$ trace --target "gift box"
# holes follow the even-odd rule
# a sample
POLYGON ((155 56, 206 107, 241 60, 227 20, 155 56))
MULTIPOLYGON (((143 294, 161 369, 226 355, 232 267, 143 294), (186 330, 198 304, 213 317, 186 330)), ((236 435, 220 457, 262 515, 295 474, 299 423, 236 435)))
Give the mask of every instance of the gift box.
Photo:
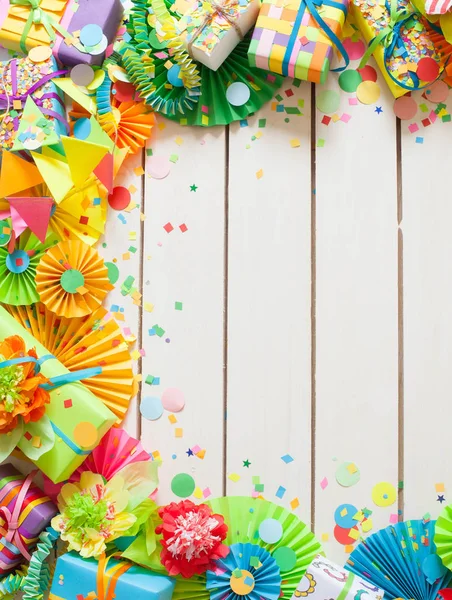
POLYGON ((382 600, 384 595, 384 591, 330 561, 324 557, 318 554, 310 565, 293 595, 291 600, 308 597, 311 600, 353 600, 358 599, 365 595, 366 600, 382 600))
POLYGON ((422 80, 423 74, 422 70, 417 74, 418 64, 422 59, 427 58, 434 59, 442 69, 443 64, 423 23, 419 14, 413 13, 408 0, 397 0, 397 12, 400 16, 391 13, 391 3, 387 0, 379 4, 372 0, 351 0, 351 10, 355 20, 366 42, 370 45, 378 36, 382 36, 376 46, 373 55, 381 72, 393 95, 397 98, 411 91, 422 88, 436 78, 435 74, 428 80, 422 80), (392 29, 387 26, 396 19, 396 26, 392 29))
POLYGON ((123 15, 123 8, 120 0, 40 0, 36 9, 30 0, 24 0, 15 4, 10 4, 10 0, 0 0, 0 42, 5 48, 25 52, 36 46, 52 45, 54 55, 62 64, 71 66, 82 63, 93 65, 102 64, 107 46, 112 43, 123 15), (91 47, 88 33, 85 44, 82 29, 89 25, 99 25, 103 34, 99 42, 94 36, 91 47), (80 32, 81 38, 70 35, 75 32, 80 32))
POLYGON ((83 559, 75 552, 70 552, 58 558, 52 585, 49 596, 49 600, 77 600, 82 597, 95 597, 99 600, 105 600, 108 591, 108 597, 118 600, 127 600, 131 597, 135 600, 171 600, 175 584, 174 578, 156 574, 148 570, 130 563, 112 558, 108 560, 83 559))
POLYGON ((27 457, 55 483, 66 480, 81 463, 116 421, 115 415, 83 385, 77 381, 77 374, 71 373, 56 359, 52 357, 46 349, 4 309, 0 306, 0 341, 10 336, 22 336, 27 349, 35 348, 39 358, 49 357, 42 362, 40 370, 45 377, 54 379, 58 377, 70 382, 50 390, 50 403, 45 405, 45 415, 50 421, 49 427, 54 435, 54 443, 49 442, 50 449, 36 458, 32 456, 39 454, 40 440, 35 431, 35 427, 40 422, 24 424, 24 433, 17 445, 27 457))
POLYGON ((65 71, 58 71, 57 64, 53 57, 39 63, 32 62, 28 57, 9 60, 0 64, 0 76, 2 83, 2 87, 0 95, 0 110, 9 112, 0 120, 0 147, 7 150, 11 150, 15 141, 27 99, 31 98, 42 114, 42 123, 38 117, 26 125, 30 130, 30 135, 19 134, 21 139, 16 141, 22 145, 18 150, 27 149, 33 150, 39 147, 39 139, 44 140, 49 134, 49 128, 58 136, 68 133, 69 129, 65 113, 63 93, 53 84, 53 79, 65 71))
POLYGON ((222 2, 205 2, 201 0, 194 0, 177 25, 185 47, 189 53, 196 61, 200 62, 215 72, 255 23, 259 12, 260 0, 226 0, 222 2))
POLYGON ((251 66, 287 76, 317 83, 325 82, 333 58, 334 46, 339 48, 344 57, 347 56, 341 45, 340 39, 348 7, 348 0, 325 0, 317 6, 310 0, 264 0, 262 4, 248 52, 248 58, 251 66))
POLYGON ((49 525, 52 518, 58 512, 57 508, 49 498, 32 482, 33 474, 27 477, 22 475, 10 464, 0 465, 0 576, 14 569, 25 560, 29 560, 30 554, 36 544, 39 534, 49 525))

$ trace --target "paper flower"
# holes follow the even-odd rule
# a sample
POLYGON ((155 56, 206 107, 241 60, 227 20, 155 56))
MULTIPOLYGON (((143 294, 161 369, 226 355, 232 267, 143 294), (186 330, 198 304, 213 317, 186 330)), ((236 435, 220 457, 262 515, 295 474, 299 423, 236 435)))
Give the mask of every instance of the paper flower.
POLYGON ((221 542, 226 538, 228 529, 222 516, 218 514, 213 514, 212 510, 205 504, 196 505, 190 501, 186 500, 177 503, 172 503, 160 509, 159 514, 163 522, 156 530, 157 534, 163 534, 161 542, 163 549, 161 555, 161 561, 171 576, 182 574, 184 578, 189 578, 196 574, 204 573, 208 569, 214 569, 214 560, 226 557, 229 552, 229 548, 221 542))
POLYGON ((252 600, 259 600, 263 597, 267 600, 279 600, 281 588, 281 577, 280 570, 274 558, 262 547, 248 543, 237 543, 230 546, 230 552, 228 556, 215 562, 215 570, 207 570, 207 582, 206 587, 210 592, 210 600, 235 600, 238 596, 252 600))
POLYGON ((108 291, 114 288, 108 281, 108 270, 97 251, 80 241, 76 240, 70 240, 58 244, 43 256, 36 270, 36 288, 41 300, 49 310, 60 316, 71 317, 80 317, 88 314, 100 306, 108 291))
POLYGON ((76 550, 83 558, 96 557, 105 552, 107 543, 123 535, 135 523, 136 518, 131 512, 127 512, 130 499, 130 492, 126 489, 124 479, 118 475, 107 483, 101 475, 88 472, 83 473, 78 484, 70 483, 64 485, 58 498, 58 506, 61 513, 52 519, 52 527, 61 534, 61 540, 69 542, 69 550, 76 550))
MULTIPOLYGON (((0 434, 5 434, 12 431, 18 427, 19 419, 24 423, 37 422, 45 415, 45 407, 50 401, 50 394, 39 385, 49 382, 42 374, 35 372, 35 362, 25 362, 23 363, 0 367, 0 434)), ((10 361, 18 358, 31 357, 37 359, 37 355, 35 349, 26 350, 25 341, 18 335, 7 337, 0 345, 0 365, 5 361, 10 361)))

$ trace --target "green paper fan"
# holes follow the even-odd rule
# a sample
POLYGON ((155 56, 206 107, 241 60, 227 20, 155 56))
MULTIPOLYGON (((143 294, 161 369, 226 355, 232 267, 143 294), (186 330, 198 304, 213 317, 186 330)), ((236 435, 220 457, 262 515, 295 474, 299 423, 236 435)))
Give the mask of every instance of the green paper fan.
POLYGON ((434 542, 436 546, 436 551, 444 566, 451 570, 452 570, 452 505, 447 505, 440 514, 436 522, 435 527, 434 542))
MULTIPOLYGON (((132 39, 121 51, 124 64, 130 78, 147 104, 170 119, 188 125, 208 126, 225 125, 244 118, 255 112, 270 100, 283 83, 284 77, 249 66, 247 53, 251 37, 251 32, 236 47, 217 71, 213 71, 205 66, 192 60, 185 51, 185 60, 199 71, 201 81, 200 88, 168 87, 168 60, 176 64, 175 55, 170 56, 166 47, 155 49, 151 46, 150 38, 155 47, 155 29, 148 23, 147 14, 143 15, 143 0, 135 0, 133 12, 128 27, 128 31, 132 39), (227 99, 226 92, 229 85, 240 81, 247 85, 251 95, 246 103, 240 106, 232 106, 227 99), (149 73, 152 68, 154 77, 149 80, 149 73)), ((171 8, 170 2, 162 0, 152 5, 162 5, 164 11, 171 8)), ((176 13, 172 12, 171 17, 178 18, 176 13)))
MULTIPOLYGON (((290 600, 308 567, 317 554, 323 554, 321 545, 308 526, 301 521, 297 516, 285 508, 268 501, 243 497, 222 497, 206 503, 210 506, 214 513, 221 514, 228 526, 228 535, 224 543, 230 545, 238 542, 256 544, 262 547, 272 554, 279 548, 286 547, 290 548, 296 553, 296 565, 288 572, 282 572, 282 599, 290 600), (274 544, 266 544, 259 538, 259 526, 265 519, 274 519, 281 523, 283 530, 283 534, 280 540, 274 544)), ((187 580, 178 575, 172 600, 208 600, 210 595, 206 588, 206 576, 196 576, 187 580)))
POLYGON ((7 247, 0 247, 0 300, 4 303, 16 306, 21 305, 29 305, 40 300, 36 290, 35 278, 36 274, 36 268, 42 256, 49 247, 57 243, 58 239, 56 235, 49 232, 43 245, 35 235, 28 230, 21 234, 16 242, 13 253, 9 253, 7 247))

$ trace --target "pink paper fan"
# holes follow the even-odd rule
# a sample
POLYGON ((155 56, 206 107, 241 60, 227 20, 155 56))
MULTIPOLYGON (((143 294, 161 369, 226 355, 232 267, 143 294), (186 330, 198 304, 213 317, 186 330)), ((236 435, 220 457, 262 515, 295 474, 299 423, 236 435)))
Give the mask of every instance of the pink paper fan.
MULTIPOLYGON (((82 473, 88 471, 100 474, 107 480, 112 479, 115 474, 127 465, 138 462, 142 462, 151 460, 149 453, 146 452, 139 441, 132 437, 124 430, 120 428, 113 428, 103 437, 100 443, 92 452, 83 463, 71 476, 68 481, 73 483, 79 481, 82 473)), ((44 476, 44 489, 46 494, 55 501, 64 482, 59 484, 52 483, 48 478, 44 476)))

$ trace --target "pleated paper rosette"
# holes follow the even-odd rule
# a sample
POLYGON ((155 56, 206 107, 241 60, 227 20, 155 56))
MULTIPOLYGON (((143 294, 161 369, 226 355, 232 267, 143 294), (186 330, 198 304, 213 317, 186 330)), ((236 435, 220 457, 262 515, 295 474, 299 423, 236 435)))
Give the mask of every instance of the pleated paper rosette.
POLYGON ((153 0, 152 8, 158 20, 149 19, 146 2, 142 0, 134 0, 134 7, 128 27, 128 31, 132 38, 129 44, 122 50, 123 60, 131 82, 135 84, 142 98, 158 112, 182 124, 203 126, 226 125, 245 118, 255 112, 271 99, 282 84, 284 77, 258 69, 249 66, 247 55, 251 34, 246 35, 216 72, 192 60, 182 46, 182 42, 173 41, 178 39, 177 30, 174 24, 180 17, 171 7, 171 3, 166 0, 153 0), (199 88, 184 85, 183 67, 177 75, 179 53, 187 65, 186 69, 194 68, 199 75, 199 88), (241 84, 241 93, 249 97, 243 104, 237 105, 230 104, 228 88, 233 84, 241 84), (170 57, 168 49, 172 48, 176 42, 178 53, 170 57), (172 68, 168 69, 168 60, 174 63, 172 68), (148 23, 153 21, 158 29, 148 23), (149 72, 155 76, 149 80, 149 72))
MULTIPOLYGON (((232 547, 237 544, 233 549, 233 558, 217 562, 226 562, 229 569, 240 553, 249 557, 258 555, 260 551, 251 549, 248 546, 256 546, 264 551, 260 560, 271 576, 272 583, 279 572, 281 583, 276 598, 290 600, 306 570, 316 555, 323 553, 321 545, 308 526, 301 521, 297 516, 285 508, 265 500, 242 497, 222 497, 206 503, 210 506, 213 512, 222 515, 228 527, 228 535, 224 543, 232 547), (273 542, 266 542, 262 537, 269 540, 277 540, 273 542)), ((218 600, 222 598, 238 598, 234 595, 228 597, 228 589, 224 577, 217 587, 212 586, 217 574, 208 572, 206 576, 196 576, 188 580, 178 575, 173 600, 218 600), (222 595, 216 592, 221 589, 222 595)), ((253 575, 253 579, 258 577, 256 569, 250 563, 249 568, 241 561, 241 569, 249 571, 253 575)), ((250 593, 239 596, 253 600, 259 600, 259 596, 250 593)), ((263 597, 273 598, 274 582, 271 586, 270 596, 263 597)), ((223 571, 225 566, 218 563, 219 571, 223 571)), ((260 586, 265 580, 259 576, 260 586)), ((240 588, 246 592, 248 588, 240 588)), ((233 580, 232 585, 238 583, 233 580)))
POLYGON ((108 270, 97 251, 81 241, 71 240, 58 243, 42 257, 36 269, 36 288, 41 300, 49 310, 59 316, 68 317, 82 317, 91 313, 99 307, 109 291, 113 288, 108 279, 108 270))
POLYGON ((444 566, 452 571, 452 505, 447 505, 440 514, 436 522, 435 529, 434 541, 436 545, 438 555, 441 559, 444 566))
POLYGON ((435 531, 435 521, 412 520, 390 526, 369 536, 365 541, 359 544, 349 557, 345 567, 370 585, 376 586, 384 590, 384 599, 404 598, 415 600, 436 600, 439 590, 450 587, 452 583, 452 574, 442 563, 436 551, 434 539, 435 531))
POLYGON ((46 250, 58 242, 57 236, 49 232, 44 243, 41 243, 35 235, 28 230, 20 235, 11 252, 4 246, 0 246, 0 297, 4 303, 16 306, 21 305, 28 305, 39 300, 39 295, 36 288, 35 280, 37 267, 46 250))
POLYGON ((90 315, 72 318, 60 317, 53 313, 41 302, 30 306, 14 307, 5 307, 20 324, 25 328, 53 355, 71 372, 94 367, 102 366, 102 373, 80 381, 89 389, 117 416, 119 422, 123 420, 136 387, 129 350, 118 325, 104 307, 99 307, 90 315))

